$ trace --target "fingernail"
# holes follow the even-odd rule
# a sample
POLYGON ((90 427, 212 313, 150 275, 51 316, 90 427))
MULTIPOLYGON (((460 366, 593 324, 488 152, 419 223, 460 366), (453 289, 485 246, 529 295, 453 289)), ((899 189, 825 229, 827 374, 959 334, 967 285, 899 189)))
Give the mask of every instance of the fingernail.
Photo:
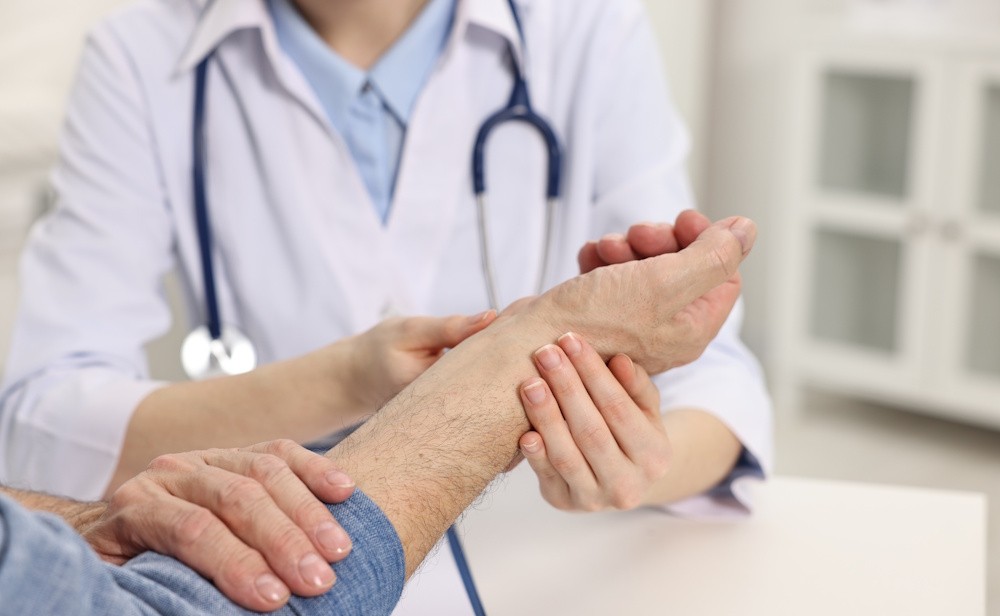
POLYGON ((545 389, 541 382, 534 382, 524 387, 524 396, 533 404, 541 404, 545 399, 545 389))
POLYGON ((578 337, 572 333, 567 333, 558 339, 559 344, 567 354, 571 356, 575 355, 582 350, 582 345, 578 337))
POLYGON ((627 361, 629 366, 633 372, 633 373, 637 375, 637 372, 636 367, 633 361, 630 356, 623 354, 620 355, 627 361))
POLYGON ((334 574, 328 563, 315 553, 311 553, 302 558, 299 564, 299 570, 302 577, 306 582, 317 588, 325 588, 331 586, 334 581, 334 574))
POLYGON ((610 233, 602 236, 601 241, 621 242, 626 240, 625 235, 618 233, 610 233))
POLYGON ((537 360, 541 366, 547 370, 553 370, 559 366, 561 362, 560 354, 559 353, 554 345, 546 345, 546 346, 537 351, 535 355, 537 360))
POLYGON ((274 603, 280 603, 289 597, 289 590, 276 576, 266 573, 258 577, 255 582, 255 586, 259 595, 269 602, 274 603))
POLYGON ((536 440, 527 441, 522 444, 522 448, 524 452, 529 454, 533 454, 538 452, 540 448, 540 441, 536 439, 536 440))
POLYGON ((340 471, 331 471, 326 474, 326 481, 332 486, 336 488, 354 488, 356 484, 348 475, 340 471))
POLYGON ((476 315, 469 317, 468 322, 471 325, 476 325, 487 319, 493 312, 492 310, 487 310, 476 315))
POLYGON ((756 225, 749 219, 742 217, 737 217, 730 227, 730 230, 733 234, 739 240, 743 250, 744 255, 748 253, 753 246, 756 235, 756 225))
POLYGON ((344 554, 350 551, 352 547, 352 541, 344 530, 339 526, 331 522, 324 522, 317 528, 316 535, 318 541, 322 547, 328 551, 339 555, 344 554))

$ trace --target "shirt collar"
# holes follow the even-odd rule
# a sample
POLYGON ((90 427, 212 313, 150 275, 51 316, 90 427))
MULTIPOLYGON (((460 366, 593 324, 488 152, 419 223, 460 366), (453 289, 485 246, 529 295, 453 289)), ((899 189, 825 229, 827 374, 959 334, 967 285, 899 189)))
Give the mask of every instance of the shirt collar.
POLYGON ((358 95, 366 80, 366 74, 333 52, 317 34, 289 0, 267 0, 268 9, 272 15, 277 39, 284 52, 293 58, 319 98, 335 126, 342 126, 352 102, 358 95))
MULTIPOLYGON (((264 36, 265 44, 273 48, 276 44, 268 12, 264 0, 195 0, 201 11, 196 27, 177 65, 177 72, 190 71, 226 39, 230 35, 238 30, 260 28, 264 36)), ((505 39, 513 51, 514 59, 525 73, 525 56, 523 44, 507 0, 458 0, 450 46, 462 36, 468 27, 475 26, 491 31, 505 39)), ((515 0, 523 22, 526 13, 529 9, 522 0, 515 0)))

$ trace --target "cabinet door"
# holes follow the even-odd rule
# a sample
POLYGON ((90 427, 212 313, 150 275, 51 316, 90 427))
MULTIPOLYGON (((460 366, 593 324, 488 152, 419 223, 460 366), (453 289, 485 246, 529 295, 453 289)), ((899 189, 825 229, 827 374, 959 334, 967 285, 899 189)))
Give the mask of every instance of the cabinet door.
POLYGON ((933 179, 936 154, 932 138, 937 129, 941 71, 935 63, 865 54, 856 57, 827 56, 812 60, 805 72, 803 127, 799 131, 801 168, 792 172, 800 178, 793 215, 798 247, 790 253, 800 259, 792 278, 795 312, 797 371, 810 382, 891 400, 910 395, 921 383, 921 368, 927 340, 923 326, 930 254, 927 220, 935 185, 933 179))
POLYGON ((947 216, 940 220, 937 230, 941 243, 941 275, 932 283, 938 287, 942 310, 932 317, 939 333, 935 346, 940 357, 936 379, 940 384, 943 407, 953 414, 1000 426, 1000 65, 986 66, 980 65, 965 68, 956 77, 952 154, 948 176, 954 179, 943 194, 948 203, 947 216))

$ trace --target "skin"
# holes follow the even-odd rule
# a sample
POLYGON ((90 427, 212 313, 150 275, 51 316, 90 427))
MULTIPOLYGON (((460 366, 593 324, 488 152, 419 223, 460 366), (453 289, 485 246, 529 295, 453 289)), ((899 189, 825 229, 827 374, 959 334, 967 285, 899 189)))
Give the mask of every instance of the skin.
MULTIPOLYGON (((714 487, 730 473, 743 446, 729 428, 707 410, 683 407, 661 415, 659 392, 640 366, 633 372, 628 358, 613 358, 606 367, 584 343, 579 355, 570 351, 582 343, 571 336, 543 353, 557 364, 548 370, 537 353, 535 362, 541 377, 521 396, 533 428, 520 439, 520 450, 538 476, 540 489, 547 502, 560 509, 582 511, 623 510, 678 501, 714 487), (538 402, 531 400, 526 393, 532 393, 538 402)), ((583 274, 601 267, 672 253, 690 244, 712 224, 698 211, 684 211, 674 224, 645 223, 633 226, 626 235, 610 235, 585 245, 578 255, 583 274)), ((741 283, 737 274, 728 283, 730 291, 741 283)))
POLYGON ((85 538, 103 560, 118 565, 149 549, 175 557, 215 583, 231 600, 250 610, 271 611, 285 605, 291 593, 311 597, 327 591, 336 581, 329 563, 340 561, 350 553, 352 542, 323 504, 347 500, 356 488, 353 481, 328 459, 285 439, 241 449, 218 449, 157 457, 148 469, 120 487, 107 502, 81 503, 47 495, 0 488, 27 508, 59 514, 85 538))
POLYGON ((307 443, 363 420, 431 365, 444 351, 487 326, 496 315, 491 312, 469 317, 391 319, 358 336, 349 337, 298 358, 263 366, 247 374, 193 382, 175 383, 156 390, 141 401, 128 426, 121 457, 105 496, 109 496, 129 478, 143 471, 153 458, 168 453, 214 447, 237 447, 282 437, 307 443))
POLYGON ((522 384, 538 376, 532 354, 570 330, 588 341, 604 362, 623 351, 651 374, 695 360, 723 325, 740 292, 736 269, 754 242, 756 230, 745 218, 720 222, 704 231, 695 242, 678 253, 598 269, 560 285, 534 300, 521 302, 504 312, 495 323, 448 353, 329 454, 386 513, 403 542, 408 574, 412 573, 451 523, 518 454, 518 443, 530 426, 521 402, 522 384))
POLYGON ((426 5, 429 0, 292 0, 306 20, 327 44, 343 58, 362 70, 370 69, 376 62, 409 27, 426 5))
MULTIPOLYGON (((336 344, 276 366, 269 366, 248 376, 217 379, 209 383, 179 383, 156 390, 140 403, 127 428, 122 454, 107 491, 108 496, 123 482, 142 470, 153 457, 163 453, 215 446, 229 447, 276 438, 288 438, 307 443, 362 420, 420 372, 404 369, 409 379, 388 374, 397 387, 377 397, 345 408, 337 402, 350 395, 331 375, 351 352, 336 344)), ((645 438, 659 437, 662 445, 656 456, 669 456, 671 462, 663 473, 634 484, 634 490, 624 501, 649 505, 681 500, 712 488, 730 472, 743 446, 729 428, 706 409, 682 408, 643 425, 645 438)), ((321 38, 344 59, 364 70, 370 69, 407 29, 427 4, 427 0, 293 0, 296 7, 321 38)), ((579 259, 582 273, 601 267, 674 252, 691 243, 710 222, 702 216, 686 212, 674 225, 636 224, 626 235, 611 235, 583 247, 579 259)), ((601 484, 602 501, 594 503, 592 487, 569 485, 571 492, 582 492, 579 498, 550 502, 563 509, 622 508, 614 486, 601 484)), ((545 433, 536 430, 523 444, 544 449, 545 433)), ((617 453, 607 457, 591 458, 592 465, 616 465, 617 453)), ((552 493, 554 476, 539 476, 543 493, 552 493)), ((433 348, 429 342, 427 355, 436 356, 448 343, 433 348)), ((370 391, 382 391, 376 383, 370 391)), ((638 460, 639 465, 653 462, 638 460)))
POLYGON ((148 548, 173 555, 215 582, 234 601, 251 609, 267 611, 284 605, 290 591, 309 596, 326 591, 335 581, 326 562, 345 557, 351 546, 320 501, 341 502, 355 489, 352 477, 385 512, 400 536, 409 577, 449 526, 516 454, 519 441, 530 425, 528 417, 547 403, 530 392, 552 385, 566 408, 579 405, 565 397, 584 387, 603 416, 614 415, 616 386, 647 415, 656 407, 645 370, 658 371, 693 360, 715 336, 739 295, 730 283, 756 237, 752 222, 738 219, 716 223, 680 252, 640 262, 605 267, 560 285, 542 296, 511 307, 489 328, 475 335, 444 356, 324 459, 287 440, 236 450, 216 450, 160 456, 142 474, 123 485, 107 503, 74 503, 48 496, 8 491, 26 506, 56 512, 76 527, 106 561, 120 563, 148 548), (550 365, 553 354, 565 365, 572 361, 575 372, 546 368, 547 383, 537 379, 536 366, 550 365), (640 368, 611 348, 623 348, 646 367, 640 368), (568 327, 581 334, 557 335, 568 327), (599 367, 610 358, 608 373, 599 367))

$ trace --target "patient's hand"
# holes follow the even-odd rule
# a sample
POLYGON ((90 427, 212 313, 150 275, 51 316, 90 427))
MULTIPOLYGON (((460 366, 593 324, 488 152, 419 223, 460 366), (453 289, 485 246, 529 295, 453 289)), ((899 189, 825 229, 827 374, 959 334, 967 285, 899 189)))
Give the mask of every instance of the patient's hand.
POLYGON ((277 441, 242 449, 214 450, 162 456, 154 460, 146 471, 125 483, 113 494, 105 511, 91 526, 79 530, 103 560, 120 564, 147 550, 173 556, 215 583, 229 598, 248 609, 270 612, 286 604, 290 591, 307 597, 322 594, 332 586, 336 577, 328 563, 345 559, 351 548, 351 541, 322 502, 344 502, 354 491, 354 483, 327 458, 312 453, 291 441, 277 441))
POLYGON ((624 355, 614 356, 607 365, 586 341, 574 334, 566 334, 554 345, 547 345, 534 354, 536 366, 544 379, 531 379, 521 387, 522 403, 533 430, 520 437, 520 450, 538 477, 542 495, 554 507, 565 510, 598 511, 609 509, 632 509, 644 503, 648 490, 667 473, 671 459, 671 443, 661 417, 659 392, 644 370, 624 355))
POLYGON ((756 238, 756 226, 747 218, 730 218, 702 229, 695 238, 690 236, 702 225, 688 215, 675 226, 674 233, 681 248, 680 252, 602 267, 560 285, 534 300, 515 304, 509 314, 531 318, 554 338, 566 331, 575 331, 591 342, 604 359, 624 352, 653 375, 694 361, 716 335, 730 313, 740 293, 739 266, 752 247, 756 238))

